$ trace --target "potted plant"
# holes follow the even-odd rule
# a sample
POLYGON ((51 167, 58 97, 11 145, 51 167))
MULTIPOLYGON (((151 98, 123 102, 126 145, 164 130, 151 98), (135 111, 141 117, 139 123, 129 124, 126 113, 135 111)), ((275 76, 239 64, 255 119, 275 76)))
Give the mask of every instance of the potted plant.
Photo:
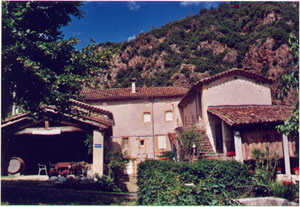
POLYGON ((294 171, 295 175, 299 175, 299 167, 297 166, 298 167, 293 168, 293 173, 294 171))
POLYGON ((281 167, 277 167, 277 174, 281 174, 282 172, 282 168, 281 167))
POLYGON ((235 151, 230 151, 226 153, 227 158, 228 157, 232 157, 236 156, 236 155, 235 151))
POLYGON ((54 169, 51 169, 49 172, 49 177, 57 176, 56 177, 58 176, 58 172, 54 169))
POLYGON ((66 177, 72 173, 68 170, 63 170, 60 174, 61 176, 66 177))

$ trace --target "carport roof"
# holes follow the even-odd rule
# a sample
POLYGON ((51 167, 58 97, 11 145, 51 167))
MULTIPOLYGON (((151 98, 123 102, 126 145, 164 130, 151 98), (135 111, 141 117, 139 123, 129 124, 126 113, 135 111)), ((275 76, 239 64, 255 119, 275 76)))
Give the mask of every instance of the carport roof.
MULTIPOLYGON (((113 114, 110 112, 78 101, 72 100, 70 100, 71 107, 73 111, 74 112, 66 113, 62 113, 63 116, 70 117, 78 121, 88 123, 86 124, 91 124, 95 126, 99 125, 99 127, 106 127, 104 128, 111 126, 113 122, 113 114)), ((33 120, 30 118, 30 114, 28 111, 27 113, 15 115, 3 120, 1 120, 1 129, 5 128, 9 126, 11 127, 15 125, 16 124, 22 125, 26 123, 27 124, 33 120)), ((47 113, 51 113, 58 114, 59 112, 56 107, 52 106, 45 106, 44 108, 44 112, 47 113)))
POLYGON ((207 111, 212 114, 217 116, 231 126, 250 124, 269 123, 277 122, 281 122, 290 117, 292 113, 293 108, 288 106, 278 105, 248 105, 246 106, 210 106, 207 111))

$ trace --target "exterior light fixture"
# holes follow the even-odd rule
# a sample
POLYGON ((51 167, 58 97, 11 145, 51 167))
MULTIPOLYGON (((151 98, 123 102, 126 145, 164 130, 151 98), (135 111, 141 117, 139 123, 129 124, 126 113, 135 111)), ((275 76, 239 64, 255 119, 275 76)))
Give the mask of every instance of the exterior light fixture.
POLYGON ((234 131, 234 136, 240 137, 240 132, 238 131, 234 131))

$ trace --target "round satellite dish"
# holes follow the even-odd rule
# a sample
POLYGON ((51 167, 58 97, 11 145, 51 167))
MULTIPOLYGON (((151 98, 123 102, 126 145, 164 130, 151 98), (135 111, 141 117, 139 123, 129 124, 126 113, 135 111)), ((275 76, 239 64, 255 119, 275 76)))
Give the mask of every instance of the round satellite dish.
POLYGON ((21 158, 15 157, 11 157, 13 158, 10 158, 8 169, 8 173, 13 174, 14 174, 24 171, 25 167, 25 163, 21 158))

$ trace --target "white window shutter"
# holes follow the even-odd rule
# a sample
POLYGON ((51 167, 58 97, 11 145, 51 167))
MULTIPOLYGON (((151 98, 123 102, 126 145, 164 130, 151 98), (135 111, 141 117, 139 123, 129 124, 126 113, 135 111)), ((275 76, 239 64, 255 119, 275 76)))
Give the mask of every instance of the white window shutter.
POLYGON ((171 111, 167 111, 166 114, 166 121, 173 121, 173 112, 171 111))
POLYGON ((166 141, 166 136, 158 136, 158 148, 161 149, 166 149, 166 145, 167 139, 166 141))
POLYGON ((149 113, 144 113, 144 122, 151 122, 151 114, 149 113))

